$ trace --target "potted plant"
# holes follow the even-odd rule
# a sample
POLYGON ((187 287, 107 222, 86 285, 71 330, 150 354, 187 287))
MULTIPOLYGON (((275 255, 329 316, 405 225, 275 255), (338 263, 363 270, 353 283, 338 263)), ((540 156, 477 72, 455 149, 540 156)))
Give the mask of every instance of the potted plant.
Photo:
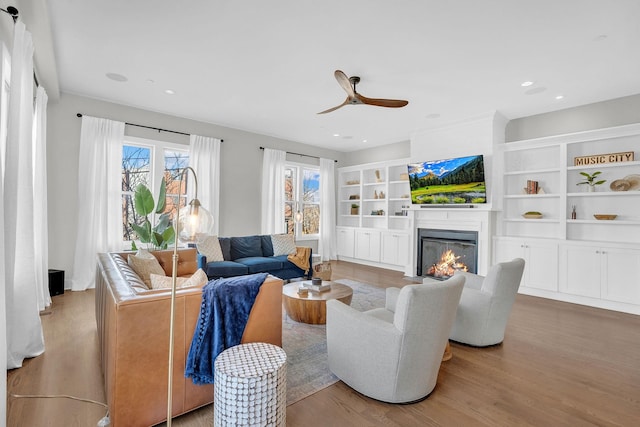
POLYGON ((351 207, 351 215, 358 215, 359 213, 359 205, 357 204, 352 204, 351 207))
POLYGON ((591 174, 584 172, 580 172, 581 175, 585 177, 585 180, 577 183, 576 185, 588 184, 588 191, 591 192, 595 191, 595 187, 596 185, 600 185, 606 182, 606 180, 600 180, 596 181, 596 178, 602 173, 599 171, 597 171, 592 174, 591 174))
MULTIPOLYGON (((154 200, 151 191, 143 184, 139 184, 136 188, 134 194, 134 208, 137 215, 144 218, 141 224, 130 223, 130 225, 136 233, 141 243, 146 243, 148 248, 154 250, 167 248, 169 244, 173 243, 175 239, 175 233, 170 221, 170 213, 164 213, 166 198, 166 184, 163 179, 158 197, 157 206, 154 200), (154 213, 159 215, 153 226, 149 219, 149 215, 154 213)), ((132 242, 132 250, 137 250, 134 240, 132 242)))

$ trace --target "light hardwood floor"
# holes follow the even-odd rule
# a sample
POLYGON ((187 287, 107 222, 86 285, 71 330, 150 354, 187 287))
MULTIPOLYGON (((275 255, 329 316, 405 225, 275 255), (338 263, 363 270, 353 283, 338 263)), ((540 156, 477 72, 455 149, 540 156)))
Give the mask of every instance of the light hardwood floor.
MULTIPOLYGON (((394 405, 378 402, 358 394, 340 382, 288 407, 287 412, 288 426, 548 426, 640 426, 640 316, 620 313, 526 296, 518 294, 502 346, 480 349, 452 343, 453 359, 443 363, 435 390, 425 401, 408 405, 394 405)), ((104 401, 103 385, 100 370, 92 291, 67 293, 54 297, 52 307, 42 315, 46 353, 25 362, 23 368, 8 372, 8 394, 65 394, 104 401)), ((61 399, 16 399, 8 396, 8 426, 95 426, 105 413, 104 409, 94 404, 61 399)), ((383 287, 410 284, 400 273, 343 262, 333 262, 333 279, 346 278, 383 287)), ((208 407, 173 421, 178 426, 210 426, 212 408, 208 407)))

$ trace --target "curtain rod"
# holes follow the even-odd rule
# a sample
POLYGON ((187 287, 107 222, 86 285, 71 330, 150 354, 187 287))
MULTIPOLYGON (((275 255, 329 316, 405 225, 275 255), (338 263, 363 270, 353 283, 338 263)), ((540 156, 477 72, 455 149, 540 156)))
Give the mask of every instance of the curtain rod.
MULTIPOLYGON (((190 134, 188 133, 160 128, 143 125, 136 124, 125 122, 125 125, 134 126, 149 129, 156 130, 159 132, 166 132, 178 134, 183 135, 190 136, 190 134)), ((79 113, 77 113, 77 117, 81 118, 84 114, 79 113)), ((221 142, 224 142, 224 139, 220 139, 221 142)))
POLYGON ((0 11, 4 12, 11 16, 13 20, 14 24, 16 23, 19 15, 19 10, 12 6, 8 6, 7 9, 4 9, 0 8, 0 11))
MULTIPOLYGON (((294 152, 286 151, 287 154, 291 154, 296 155, 313 158, 320 159, 320 157, 311 155, 303 154, 294 152)), ((266 148, 261 146, 259 148, 260 150, 264 150, 266 148)), ((332 161, 337 162, 339 161, 334 159, 334 160, 332 161)))

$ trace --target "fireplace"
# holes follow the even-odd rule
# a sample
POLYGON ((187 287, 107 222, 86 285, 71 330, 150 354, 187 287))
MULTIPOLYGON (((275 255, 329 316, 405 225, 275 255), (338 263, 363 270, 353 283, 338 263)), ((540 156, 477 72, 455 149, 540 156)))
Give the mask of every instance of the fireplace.
POLYGON ((477 274, 478 254, 478 232, 474 231, 460 230, 428 229, 419 228, 418 232, 417 247, 417 276, 429 277, 440 280, 445 280, 452 276, 456 270, 466 271, 477 274))

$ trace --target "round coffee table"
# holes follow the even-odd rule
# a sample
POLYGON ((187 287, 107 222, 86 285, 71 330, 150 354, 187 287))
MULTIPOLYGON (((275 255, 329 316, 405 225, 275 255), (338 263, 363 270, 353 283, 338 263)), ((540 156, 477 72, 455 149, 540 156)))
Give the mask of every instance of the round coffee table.
POLYGON ((327 281, 323 281, 323 284, 330 284, 332 289, 322 292, 313 292, 309 291, 306 295, 299 295, 298 290, 301 283, 310 283, 310 281, 301 281, 288 284, 283 287, 283 304, 289 317, 295 321, 303 323, 314 324, 326 324, 326 300, 336 299, 348 305, 352 302, 353 289, 348 286, 335 282, 327 281))

